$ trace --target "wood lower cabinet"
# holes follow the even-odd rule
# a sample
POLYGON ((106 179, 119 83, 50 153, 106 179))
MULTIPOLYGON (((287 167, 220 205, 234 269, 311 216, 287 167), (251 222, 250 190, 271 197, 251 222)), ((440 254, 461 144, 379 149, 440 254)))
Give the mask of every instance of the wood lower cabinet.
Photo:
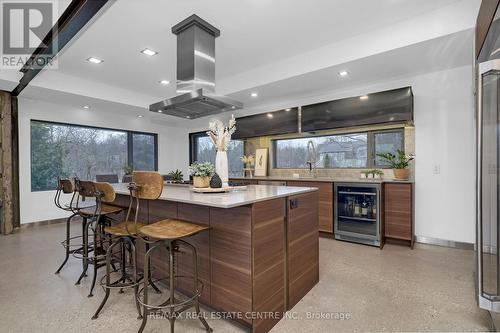
POLYGON ((384 210, 383 231, 384 239, 394 239, 408 241, 413 248, 414 237, 413 216, 413 184, 405 183, 384 183, 384 210))
MULTIPOLYGON (((239 315, 233 319, 250 328, 253 333, 266 333, 282 318, 284 313, 289 310, 308 293, 319 280, 318 199, 318 190, 288 197, 272 199, 247 205, 230 208, 218 208, 163 200, 141 201, 140 211, 141 223, 153 223, 163 219, 173 218, 208 226, 211 229, 185 239, 189 243, 196 247, 198 256, 198 275, 203 285, 200 301, 215 310, 239 315)), ((192 294, 193 257, 188 248, 181 243, 175 257, 177 273, 176 288, 187 296, 192 294)), ((152 255, 153 276, 157 278, 167 277, 169 260, 165 248, 159 248, 152 255)), ((145 245, 141 240, 137 240, 138 268, 142 271, 145 245)), ((128 207, 129 199, 127 195, 117 194, 116 206, 128 207)))
POLYGON ((315 187, 319 189, 319 231, 333 234, 333 182, 297 181, 287 181, 287 186, 310 187, 315 187))
POLYGON ((318 225, 318 192, 314 192, 304 195, 290 197, 287 206, 288 211, 287 238, 288 242, 287 247, 288 258, 287 273, 287 277, 289 288, 287 296, 288 309, 293 308, 302 298, 319 280, 319 248, 318 225))

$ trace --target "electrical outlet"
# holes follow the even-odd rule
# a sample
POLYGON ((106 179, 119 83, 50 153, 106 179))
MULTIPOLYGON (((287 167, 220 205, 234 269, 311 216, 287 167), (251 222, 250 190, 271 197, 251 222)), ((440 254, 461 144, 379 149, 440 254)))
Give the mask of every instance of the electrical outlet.
POLYGON ((433 167, 433 174, 440 174, 440 166, 439 164, 435 164, 433 167))

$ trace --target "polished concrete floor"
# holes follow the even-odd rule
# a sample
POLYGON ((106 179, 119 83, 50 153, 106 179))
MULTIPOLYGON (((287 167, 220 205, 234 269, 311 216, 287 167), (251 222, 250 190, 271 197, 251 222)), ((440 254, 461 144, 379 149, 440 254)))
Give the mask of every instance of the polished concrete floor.
MULTIPOLYGON (((414 250, 399 245, 388 245, 381 251, 377 248, 325 239, 320 239, 320 282, 289 314, 289 319, 283 320, 270 332, 318 332, 439 331, 487 331, 487 315, 475 305, 473 290, 473 251, 460 250, 417 244, 414 250)), ((59 276, 53 273, 63 258, 63 249, 58 242, 64 236, 64 225, 57 224, 24 229, 10 236, 0 236, 0 332, 136 332, 139 326, 131 293, 119 294, 113 293, 99 318, 95 320, 90 319, 103 295, 103 290, 97 287, 93 298, 87 298, 90 278, 86 278, 80 286, 73 285, 81 270, 81 263, 72 257, 59 276)), ((243 328, 226 320, 209 319, 209 324, 214 328, 214 332, 245 332, 243 328)), ((198 321, 190 319, 176 322, 176 332, 204 332, 198 321)), ((168 320, 156 319, 148 322, 145 332, 168 332, 168 320)))

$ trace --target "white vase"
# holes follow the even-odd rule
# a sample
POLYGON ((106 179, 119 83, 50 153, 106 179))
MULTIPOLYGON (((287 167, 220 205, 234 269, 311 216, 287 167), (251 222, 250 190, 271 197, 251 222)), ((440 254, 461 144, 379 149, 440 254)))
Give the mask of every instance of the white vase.
POLYGON ((228 184, 228 165, 227 152, 225 151, 217 151, 216 155, 215 166, 215 170, 216 172, 219 176, 222 181, 222 186, 227 188, 228 184))

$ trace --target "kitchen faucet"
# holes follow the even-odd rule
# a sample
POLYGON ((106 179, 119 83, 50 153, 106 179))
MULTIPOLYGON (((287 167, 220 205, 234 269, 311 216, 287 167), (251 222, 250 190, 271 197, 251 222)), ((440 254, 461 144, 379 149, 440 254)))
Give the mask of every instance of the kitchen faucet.
POLYGON ((316 163, 317 161, 315 143, 311 140, 309 140, 307 144, 307 160, 306 164, 310 165, 309 166, 309 170, 310 174, 312 177, 316 177, 316 163))

